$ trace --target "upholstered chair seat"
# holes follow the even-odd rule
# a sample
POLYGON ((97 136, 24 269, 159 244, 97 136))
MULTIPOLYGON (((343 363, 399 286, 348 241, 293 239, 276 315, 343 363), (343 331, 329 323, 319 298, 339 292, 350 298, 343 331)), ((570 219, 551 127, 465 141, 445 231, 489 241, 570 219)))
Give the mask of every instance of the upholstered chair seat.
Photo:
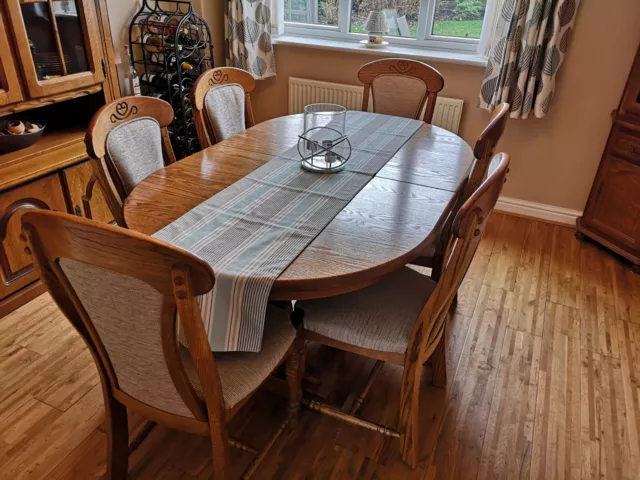
MULTIPOLYGON (((270 305, 268 305, 261 350, 257 353, 245 352, 238 352, 216 353, 214 355, 220 378, 225 408, 231 409, 255 390, 263 382, 286 355, 296 336, 296 331, 288 317, 289 310, 270 305)), ((184 347, 181 352, 185 370, 197 394, 204 399, 204 394, 194 366, 190 356, 184 347)))
MULTIPOLYGON (((34 210, 22 215, 23 235, 40 276, 54 300, 84 340, 95 361, 104 395, 106 450, 106 479, 127 480, 128 476, 128 458, 157 424, 209 437, 213 460, 209 478, 220 480, 232 479, 229 449, 232 445, 250 453, 254 449, 230 438, 227 423, 280 364, 284 363, 289 396, 286 416, 247 468, 241 478, 248 479, 257 469, 271 447, 299 412, 302 398, 301 383, 304 370, 304 342, 301 329, 293 327, 291 305, 267 305, 261 349, 258 353, 235 352, 212 353, 208 333, 203 322, 198 298, 210 292, 214 285, 215 275, 209 264, 190 253, 136 232, 49 210, 34 210), (135 438, 129 441, 128 412, 134 412, 147 419, 135 438)), ((145 124, 153 128, 153 121, 145 124)))
POLYGON ((427 276, 409 267, 405 267, 380 282, 366 288, 342 295, 317 300, 301 301, 296 304, 305 311, 304 321, 305 329, 338 341, 359 347, 384 352, 404 354, 407 349, 412 330, 423 307, 437 284, 427 276))
POLYGON ((444 257, 446 261, 437 283, 424 273, 424 268, 414 266, 402 268, 375 284, 353 292, 329 298, 297 302, 295 306, 303 311, 303 339, 376 360, 360 394, 349 396, 353 401, 340 407, 309 398, 304 402, 310 409, 347 423, 399 439, 402 459, 410 468, 418 466, 419 438, 421 428, 419 412, 423 367, 427 361, 431 361, 431 380, 435 386, 444 386, 446 382, 446 363, 445 332, 452 301, 470 265, 486 227, 486 221, 495 206, 505 181, 509 163, 509 155, 499 154, 494 157, 495 168, 489 168, 490 174, 456 212, 451 228, 451 239, 448 243, 444 257), (355 416, 386 361, 403 367, 396 429, 355 416))

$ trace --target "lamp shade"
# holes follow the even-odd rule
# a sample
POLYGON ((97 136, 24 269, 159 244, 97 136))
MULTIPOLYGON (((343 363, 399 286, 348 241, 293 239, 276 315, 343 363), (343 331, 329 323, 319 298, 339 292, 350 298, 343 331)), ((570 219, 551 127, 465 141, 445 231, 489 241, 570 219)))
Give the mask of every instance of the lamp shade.
POLYGON ((384 13, 381 11, 371 11, 368 16, 366 21, 365 28, 368 32, 382 33, 386 33, 388 30, 386 21, 384 13))

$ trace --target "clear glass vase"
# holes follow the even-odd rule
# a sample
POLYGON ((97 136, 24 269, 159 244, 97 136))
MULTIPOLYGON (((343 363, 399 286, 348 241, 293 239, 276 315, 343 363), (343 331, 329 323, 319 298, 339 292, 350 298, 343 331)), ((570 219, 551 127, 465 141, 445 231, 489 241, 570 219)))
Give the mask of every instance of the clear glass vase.
POLYGON ((346 108, 337 104, 318 103, 309 105, 304 108, 304 131, 299 146, 299 152, 302 158, 302 167, 308 170, 318 172, 336 172, 342 170, 351 152, 351 148, 346 135, 346 108))

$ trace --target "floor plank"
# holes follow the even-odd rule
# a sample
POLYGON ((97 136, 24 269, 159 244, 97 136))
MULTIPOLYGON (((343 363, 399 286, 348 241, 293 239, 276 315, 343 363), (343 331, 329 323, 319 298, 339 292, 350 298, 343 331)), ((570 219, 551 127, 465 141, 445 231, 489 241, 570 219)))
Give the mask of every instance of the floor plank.
MULTIPOLYGON (((458 307, 446 327, 448 388, 442 389, 430 386, 430 366, 423 371, 420 402, 419 465, 413 472, 399 460, 399 443, 303 409, 298 424, 279 438, 254 479, 411 479, 422 480, 494 478, 567 479, 638 479, 640 470, 640 279, 622 261, 591 243, 577 241, 569 228, 494 213, 459 293, 458 307)), ((106 470, 106 440, 101 390, 95 367, 85 345, 46 294, 0 320, 0 479, 71 479, 104 478, 106 470)), ((158 426, 129 459, 129 479, 210 479, 212 472, 210 440, 158 426)), ((308 345, 308 364, 321 381, 312 393, 339 406, 348 405, 362 387, 373 361, 323 347, 308 345)), ((229 424, 233 436, 259 449, 287 412, 283 399, 267 391, 259 391, 229 424)), ((392 427, 397 418, 401 367, 385 365, 359 413, 366 418, 392 427)), ((233 477, 238 477, 253 457, 249 454, 232 450, 233 477)), ((138 414, 130 414, 130 433, 139 430, 144 421, 138 414)))

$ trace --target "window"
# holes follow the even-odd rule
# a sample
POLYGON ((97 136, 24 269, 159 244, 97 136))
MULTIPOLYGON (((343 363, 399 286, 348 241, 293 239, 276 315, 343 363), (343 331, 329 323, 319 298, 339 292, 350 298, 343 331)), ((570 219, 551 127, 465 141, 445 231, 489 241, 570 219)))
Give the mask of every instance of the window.
POLYGON ((391 43, 420 46, 471 52, 478 52, 489 27, 490 21, 485 22, 484 18, 493 18, 493 6, 496 0, 283 0, 284 6, 285 34, 326 37, 349 40, 363 40, 367 33, 365 26, 368 15, 373 10, 383 11, 388 30, 384 38, 391 43))

